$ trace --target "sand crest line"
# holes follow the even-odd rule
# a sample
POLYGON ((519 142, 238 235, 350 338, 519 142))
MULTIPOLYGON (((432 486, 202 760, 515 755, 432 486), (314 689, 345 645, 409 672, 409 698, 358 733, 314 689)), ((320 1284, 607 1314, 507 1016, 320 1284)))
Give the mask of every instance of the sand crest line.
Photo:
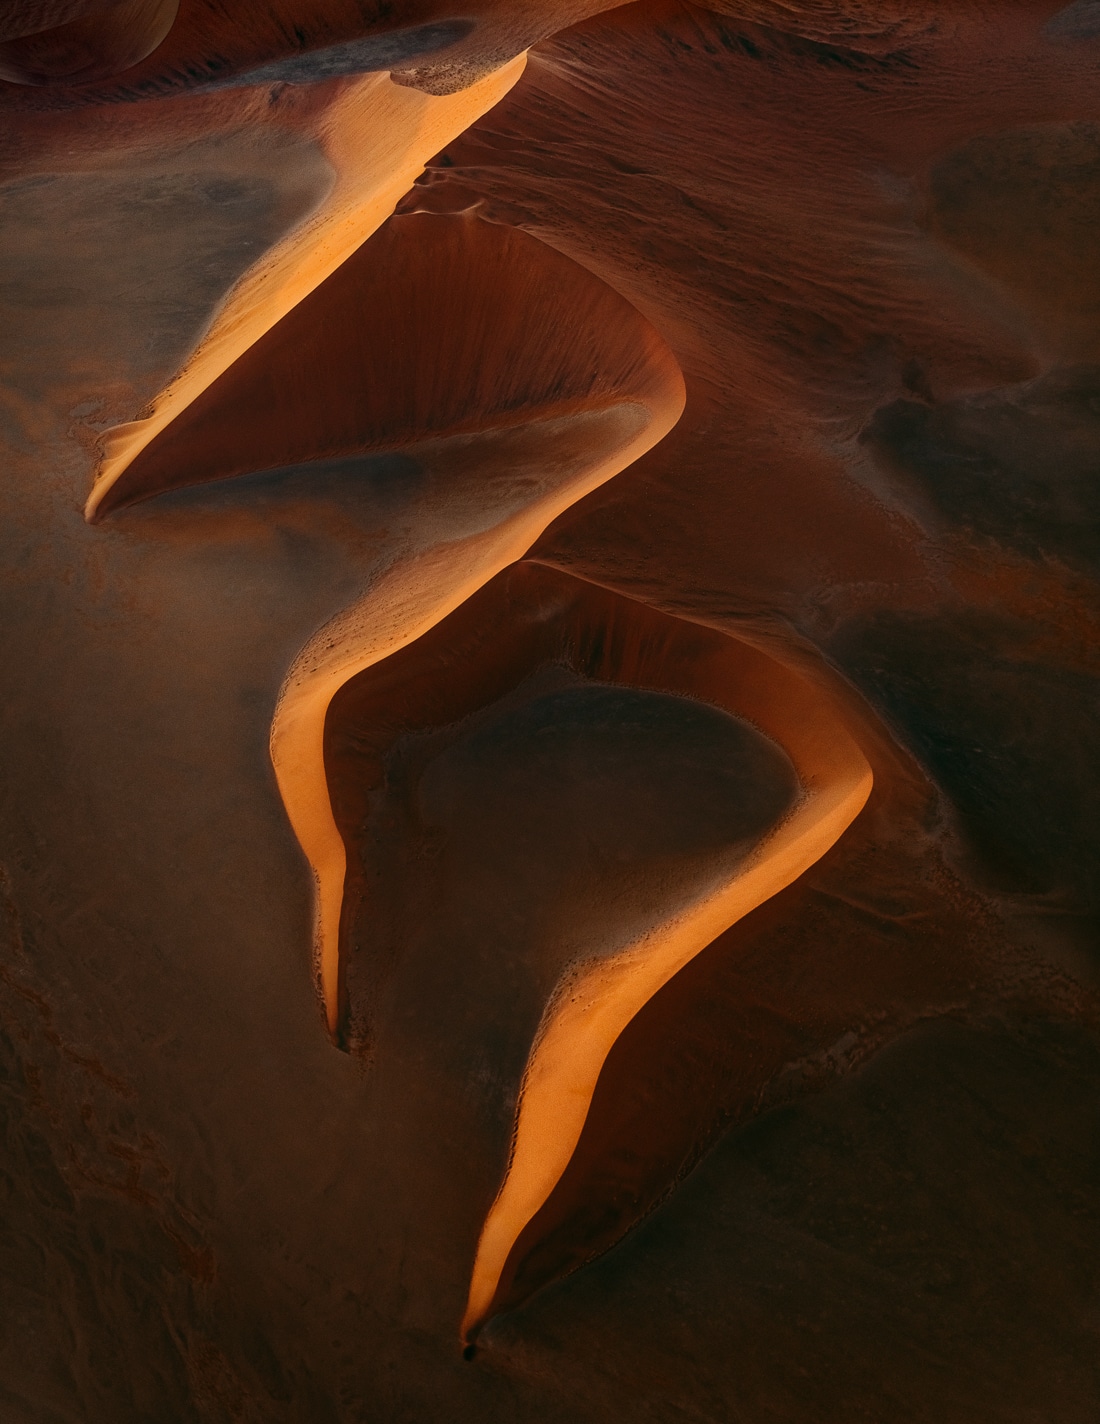
POLYGON ((104 453, 85 507, 85 518, 94 523, 106 496, 137 456, 247 350, 345 262, 392 214, 397 204, 421 174, 427 161, 492 107, 515 85, 527 63, 523 54, 469 88, 448 96, 433 96, 394 83, 386 73, 373 73, 347 84, 327 112, 317 138, 336 175, 333 189, 318 209, 259 259, 239 280, 214 317, 208 331, 179 373, 153 400, 139 419, 114 428, 103 438, 104 453))
POLYGON ((749 721, 770 737, 791 757, 802 788, 801 797, 727 882, 624 947, 614 958, 581 966, 548 1005, 529 1058, 517 1110, 511 1160, 480 1237, 462 1329, 463 1342, 471 1344, 494 1311, 514 1249, 563 1176, 580 1140, 601 1072, 614 1045, 632 1019, 680 969, 739 920, 798 879, 836 843, 864 808, 873 786, 872 770, 858 745, 816 686, 759 650, 728 637, 730 660, 752 659, 754 676, 747 694, 729 696, 718 686, 706 690, 707 701, 749 721))

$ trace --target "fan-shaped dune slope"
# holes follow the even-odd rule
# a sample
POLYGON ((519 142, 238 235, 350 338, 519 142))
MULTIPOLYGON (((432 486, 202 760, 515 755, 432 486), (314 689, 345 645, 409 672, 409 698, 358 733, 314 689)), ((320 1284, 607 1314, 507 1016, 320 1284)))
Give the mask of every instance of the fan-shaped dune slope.
POLYGON ((729 925, 796 878, 832 845, 859 811, 871 789, 870 767, 812 685, 754 648, 537 565, 521 564, 503 574, 430 634, 349 682, 333 701, 326 728, 326 770, 338 825, 352 853, 343 934, 341 1023, 346 1040, 361 1047, 369 1040, 371 1007, 389 955, 424 952, 427 977, 440 954, 452 959, 453 924, 470 925, 469 974, 481 987, 482 1013, 512 1045, 514 1083, 523 1076, 508 1170, 481 1237, 464 1330, 473 1334, 503 1296, 514 1304, 512 1247, 559 1181, 576 1146, 604 1059, 629 1021, 671 976, 729 925), (596 761, 565 761, 552 772, 539 766, 585 710, 619 725, 597 742, 596 761), (616 779, 618 757, 648 717, 660 731, 630 795, 616 779), (747 720, 731 726, 724 752, 700 739, 699 721, 716 715, 711 708, 747 720), (379 850, 398 826, 434 849, 379 850), (402 812, 386 787, 410 785, 402 812), (396 915, 413 947, 393 942, 396 915), (433 909, 416 911, 408 931, 410 906, 426 896, 433 909), (698 777, 710 777, 711 802, 700 796, 698 777), (395 906, 403 876, 408 903, 395 906), (374 925, 384 945, 370 946, 374 925))
POLYGON ((543 418, 632 400, 660 404, 679 381, 660 337, 623 299, 580 267, 520 231, 482 222, 473 216, 396 218, 176 417, 100 496, 98 516, 166 490, 263 470, 407 446, 422 440, 529 421, 536 407, 543 418))

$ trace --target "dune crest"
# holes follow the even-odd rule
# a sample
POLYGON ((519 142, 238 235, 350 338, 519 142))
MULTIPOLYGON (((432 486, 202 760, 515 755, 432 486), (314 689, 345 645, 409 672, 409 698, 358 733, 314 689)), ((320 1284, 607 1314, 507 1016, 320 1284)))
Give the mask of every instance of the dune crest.
MULTIPOLYGON (((515 947, 503 951, 510 984, 522 963, 521 980, 498 1007, 510 1038, 529 1033, 504 1179, 481 1230, 461 1334, 470 1343, 491 1314, 517 1304, 530 1291, 517 1278, 533 1247, 531 1225, 552 1194, 576 1149, 605 1059, 631 1019, 683 966, 739 919, 788 885, 830 849, 860 812, 872 788, 872 771, 826 687, 744 641, 657 610, 527 559, 506 570, 425 636, 348 681, 333 700, 326 728, 326 773, 337 820, 353 866, 351 902, 341 927, 342 945, 367 961, 352 980, 341 963, 340 1023, 352 1042, 370 1042, 370 1008, 359 1000, 379 993, 371 949, 372 903, 389 872, 363 877, 378 815, 388 826, 395 812, 381 810, 394 775, 426 785, 421 774, 388 770, 397 746, 431 734, 462 746, 461 728, 521 699, 502 725, 522 726, 522 687, 568 676, 591 688, 622 688, 728 714, 785 755, 795 781, 793 798, 767 760, 748 760, 728 791, 745 804, 744 828, 737 832, 732 807, 705 834, 693 811, 696 841, 669 860, 638 861, 639 881, 608 882, 607 913, 583 930, 547 931, 527 890, 518 889, 485 932, 494 943, 503 932, 519 934, 515 947), (748 840, 716 850, 730 833, 748 840)), ((523 796, 527 781, 509 793, 508 763, 481 766, 475 753, 453 786, 484 784, 484 796, 523 796)), ((567 842, 585 846, 592 824, 561 825, 567 842)), ((563 891, 551 870, 542 894, 552 903, 563 891)), ((665 735, 692 760, 674 720, 665 735)), ((473 913, 448 901, 435 917, 473 913)), ((479 745, 499 746, 491 719, 479 745)), ((651 816, 643 799, 631 814, 640 825, 651 816)), ((422 808, 440 801, 431 791, 413 802, 422 808)), ((548 747, 545 730, 530 747, 548 747)), ((612 805, 610 784, 601 800, 612 805)))
POLYGON ((321 208, 272 248, 241 279, 213 319, 207 333, 179 373, 150 404, 142 419, 115 428, 104 437, 104 454, 84 511, 90 522, 96 519, 109 492, 138 455, 261 337, 336 270, 386 220, 429 158, 494 104, 512 87, 524 69, 523 55, 464 91, 439 97, 395 84, 383 73, 350 82, 326 114, 318 139, 337 176, 333 189, 321 208))
MULTIPOLYGON (((512 1289, 518 1244, 556 1187, 577 1146, 604 1060, 628 1023, 673 975, 728 927, 798 877, 831 847, 859 812, 871 788, 871 768, 819 689, 746 643, 686 624, 532 563, 515 565, 554 518, 645 453, 675 425, 685 401, 680 369, 664 342, 636 310, 593 275, 525 233, 465 214, 417 214, 395 218, 226 369, 127 463, 100 496, 99 516, 183 487, 250 476, 368 480, 375 457, 400 453, 388 562, 302 649, 284 681, 271 732, 271 757, 286 811, 315 877, 315 972, 329 1032, 344 1045, 349 1011, 343 958, 350 846, 356 833, 345 806, 377 784, 374 771, 354 794, 332 756, 333 728, 375 676, 385 688, 432 652, 453 621, 468 630, 503 598, 516 606, 527 648, 501 647, 495 679, 512 677, 513 662, 547 657, 546 638, 587 677, 697 699, 756 726, 791 759, 802 794, 730 874, 674 903, 613 955, 574 964, 541 1008, 520 1090, 511 1160, 481 1233, 461 1333, 469 1341, 512 1289)), ((452 668, 434 698, 451 699, 452 668)))
MULTIPOLYGON (((633 1016, 691 959, 730 926, 799 877, 832 847, 863 808, 873 786, 870 764, 818 688, 757 649, 718 634, 703 654, 698 647, 686 651, 672 636, 655 651, 641 635, 625 670, 605 655, 599 673, 703 699, 759 728, 787 752, 802 784, 802 797, 754 849, 730 880, 653 927, 616 956, 581 965, 564 981, 548 1006, 525 1072, 508 1169, 479 1241, 462 1333, 468 1343, 492 1313, 518 1240, 556 1187, 579 1141, 598 1078, 610 1050, 633 1016)), ((590 628, 574 633, 577 643, 593 640, 590 628)))

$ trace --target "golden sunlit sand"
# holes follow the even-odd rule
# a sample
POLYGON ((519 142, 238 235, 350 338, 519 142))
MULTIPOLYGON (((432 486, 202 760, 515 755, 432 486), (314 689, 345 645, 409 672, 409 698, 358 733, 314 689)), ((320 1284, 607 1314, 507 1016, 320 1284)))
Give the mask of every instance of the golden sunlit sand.
POLYGON ((731 881, 624 949, 613 961, 578 967, 548 1007, 525 1074, 509 1169, 480 1239, 462 1331, 469 1341, 490 1314, 512 1248, 556 1187, 578 1143, 601 1070, 615 1042, 634 1016, 688 961, 740 919, 800 877, 836 843, 865 805, 873 783, 870 765, 842 723, 831 716, 827 702, 800 678, 760 653, 729 640, 729 671, 722 669, 720 652, 697 682, 678 668, 640 668, 647 686, 689 683, 692 693, 745 718, 770 735, 790 754, 803 788, 800 801, 758 845, 731 881))
POLYGON ((325 115, 317 138, 336 174, 335 186, 318 211, 291 232, 242 277, 214 317, 208 331, 177 377, 154 399, 141 419, 110 431, 85 514, 95 520, 105 498, 136 457, 248 349, 352 255, 391 213, 427 160, 494 103, 517 81, 525 65, 522 57, 456 95, 437 97, 394 84, 386 74, 373 74, 349 83, 325 115))

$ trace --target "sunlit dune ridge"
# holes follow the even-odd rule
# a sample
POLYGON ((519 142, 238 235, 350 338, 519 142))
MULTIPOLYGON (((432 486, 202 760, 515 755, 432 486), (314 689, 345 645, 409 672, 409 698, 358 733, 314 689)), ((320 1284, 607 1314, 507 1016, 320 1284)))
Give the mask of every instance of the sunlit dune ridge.
MULTIPOLYGON (((425 636, 447 619, 476 619, 499 574, 513 591, 533 583, 544 592, 537 623, 569 646, 590 649, 583 675, 698 698, 751 722, 792 758, 803 796, 728 879, 670 914, 613 957, 576 966, 551 999, 532 1047, 519 1103, 512 1160, 481 1235, 462 1332, 470 1338, 508 1292, 516 1244, 552 1192, 577 1145, 602 1064, 627 1023, 678 969, 733 923, 800 875, 835 842, 863 805, 871 785, 868 765, 816 686, 745 643, 679 622, 571 579, 567 595, 544 591, 549 572, 529 564, 502 576, 556 516, 649 450, 677 421, 685 398, 679 367, 658 333, 630 304, 584 269, 526 234, 467 214, 396 217, 186 403, 97 491, 99 516, 178 488, 256 474, 339 470, 345 479, 367 478, 371 456, 401 451, 407 501, 390 532, 388 560, 354 600, 308 642, 286 677, 271 733, 272 758, 286 810, 316 878, 316 974, 329 1029, 339 1040, 343 1022, 341 936, 348 862, 347 829, 334 814, 332 768, 326 765, 326 722, 334 698, 372 667, 399 674, 399 655, 432 656, 425 636)), ((498 666, 509 676, 511 664, 501 649, 498 666)))
MULTIPOLYGON (((576 1148, 601 1069, 613 1044, 640 1008, 690 959, 739 919, 802 874, 832 846, 863 807, 871 788, 871 770, 824 685, 737 638, 665 614, 547 567, 525 561, 507 570, 424 637, 346 683, 332 704, 326 738, 326 771, 340 826, 351 850, 369 822, 371 801, 385 782, 388 748, 406 734, 459 723, 509 693, 536 669, 565 668, 597 685, 614 684, 686 697, 732 714, 762 732, 790 758, 800 788, 794 801, 718 882, 703 868, 688 899, 674 893, 664 912, 609 955, 596 945, 560 975, 531 1046, 517 1111, 510 1162, 481 1236, 462 1333, 468 1340, 500 1305, 510 1305, 513 1278, 531 1244, 520 1241, 559 1180, 576 1148)), ((354 1018, 358 1005, 341 1002, 341 1016, 354 1018)), ((364 933, 369 934, 370 900, 365 905, 364 933)))
POLYGON ((405 525, 389 530, 387 566, 300 653, 286 680, 272 728, 272 756, 287 812, 317 879, 317 975, 331 1032, 338 1024, 339 930, 346 860, 329 801, 322 756, 325 717, 334 693, 356 673, 423 634, 528 548, 554 517, 639 457, 672 428, 684 404, 683 379, 666 343, 632 306, 584 269, 526 234, 466 216, 415 215, 395 219, 186 408, 102 493, 101 513, 184 486, 260 471, 338 464, 355 480, 355 458, 400 449, 414 487, 405 525))
POLYGON ((348 82, 325 112, 317 138, 336 174, 333 189, 318 209, 269 251, 241 278, 212 320, 206 334, 176 377, 156 396, 139 420, 112 429, 104 439, 104 453, 85 511, 91 521, 103 513, 105 500, 136 457, 176 420, 201 393, 355 252, 388 217, 430 157, 501 98, 521 75, 526 60, 521 56, 467 89, 453 95, 433 96, 394 84, 386 74, 373 74, 348 82))

